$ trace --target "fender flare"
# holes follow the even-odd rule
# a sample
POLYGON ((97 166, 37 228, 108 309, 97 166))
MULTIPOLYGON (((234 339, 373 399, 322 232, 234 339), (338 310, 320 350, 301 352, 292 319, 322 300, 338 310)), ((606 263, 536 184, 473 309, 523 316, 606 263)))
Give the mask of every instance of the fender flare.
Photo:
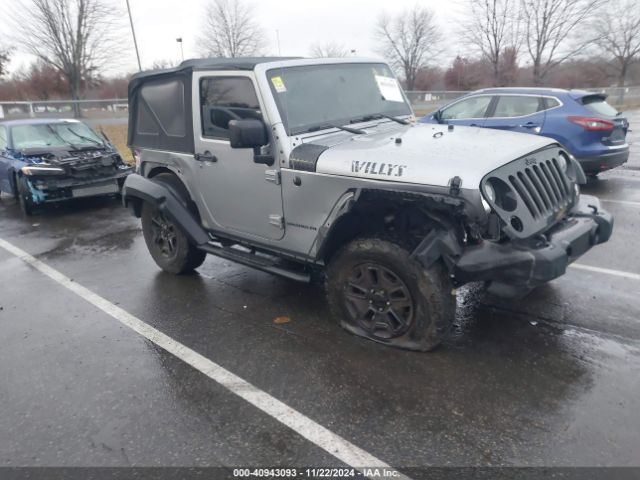
POLYGON ((154 205, 174 223, 179 227, 192 243, 198 246, 206 244, 210 241, 210 236, 195 217, 173 191, 165 185, 137 174, 132 174, 127 177, 121 193, 124 206, 130 208, 135 216, 139 218, 141 216, 142 202, 147 202, 154 205))
MULTIPOLYGON (((445 218, 432 212, 429 216, 437 226, 421 240, 419 244, 411 253, 412 257, 417 259, 425 268, 429 268, 437 261, 442 258, 450 271, 462 252, 462 247, 456 236, 456 230, 452 222, 445 218)), ((363 189, 352 189, 345 192, 338 200, 320 228, 308 255, 317 261, 325 255, 328 240, 339 222, 345 216, 350 213, 360 200, 363 189)), ((423 197, 431 201, 454 208, 458 208, 472 203, 468 194, 448 195, 444 191, 424 192, 417 192, 397 190, 389 190, 388 193, 398 195, 411 195, 417 197, 423 197)), ((383 188, 374 190, 384 192, 383 188)), ((366 189, 370 192, 374 189, 366 189)))

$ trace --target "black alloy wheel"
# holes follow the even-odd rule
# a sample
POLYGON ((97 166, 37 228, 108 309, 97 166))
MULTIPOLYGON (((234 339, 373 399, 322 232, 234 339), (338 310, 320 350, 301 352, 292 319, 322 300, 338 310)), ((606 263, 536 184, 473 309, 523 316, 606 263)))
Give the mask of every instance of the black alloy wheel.
POLYGON ((161 254, 169 260, 175 258, 177 254, 177 241, 176 228, 174 224, 167 220, 164 214, 157 209, 151 219, 151 226, 153 233, 153 241, 158 247, 161 254))
POLYGON ((346 309, 349 313, 352 321, 357 322, 370 336, 386 340, 403 335, 410 327, 413 321, 414 313, 414 303, 410 290, 401 278, 390 269, 378 263, 369 262, 356 265, 352 268, 350 277, 346 286, 346 291, 344 297, 346 309))

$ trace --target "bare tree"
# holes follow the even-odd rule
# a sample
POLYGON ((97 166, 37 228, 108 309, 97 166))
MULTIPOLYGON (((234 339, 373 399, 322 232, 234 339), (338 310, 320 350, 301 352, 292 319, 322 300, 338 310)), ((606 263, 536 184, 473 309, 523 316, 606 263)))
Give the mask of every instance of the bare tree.
POLYGON ((396 68, 400 69, 404 74, 407 90, 413 90, 419 70, 426 66, 428 62, 436 56, 442 36, 436 24, 433 12, 425 7, 415 6, 410 10, 392 18, 384 14, 378 20, 375 31, 375 36, 381 46, 381 52, 392 64, 396 68))
POLYGON ((177 62, 170 59, 158 59, 153 62, 152 66, 152 70, 165 69, 173 68, 179 65, 178 64, 177 62))
POLYGON ((327 42, 322 44, 313 44, 310 49, 310 56, 318 58, 327 57, 336 58, 341 57, 345 57, 349 55, 349 51, 343 44, 332 42, 327 42))
POLYGON ((0 77, 4 76, 7 72, 7 64, 9 63, 10 59, 11 49, 7 48, 0 47, 0 77))
POLYGON ((205 9, 205 20, 199 40, 202 52, 205 56, 216 57, 233 57, 257 55, 263 49, 265 42, 264 32, 260 26, 254 19, 252 7, 240 0, 210 0, 205 9))
POLYGON ((640 55, 640 4, 635 0, 610 0, 604 10, 594 21, 594 27, 598 38, 597 44, 603 51, 614 59, 614 64, 617 68, 617 78, 618 86, 624 86, 629 67, 640 55))
POLYGON ((521 0, 521 10, 524 26, 524 42, 532 63, 534 85, 541 85, 550 71, 564 61, 578 54, 595 39, 584 35, 580 38, 576 38, 576 28, 588 22, 597 13, 604 0, 521 0))
POLYGON ((20 11, 16 12, 14 19, 23 34, 20 39, 21 45, 29 52, 45 63, 52 66, 65 76, 72 99, 80 99, 84 89, 113 58, 113 53, 119 41, 118 20, 118 13, 114 6, 103 0, 30 0, 30 4, 22 6, 20 11))
POLYGON ((519 6, 520 0, 469 0, 468 17, 464 25, 463 36, 470 47, 478 50, 491 66, 494 86, 501 86, 504 81, 500 66, 504 63, 502 57, 506 54, 510 56, 517 55, 520 45, 520 25, 519 6))

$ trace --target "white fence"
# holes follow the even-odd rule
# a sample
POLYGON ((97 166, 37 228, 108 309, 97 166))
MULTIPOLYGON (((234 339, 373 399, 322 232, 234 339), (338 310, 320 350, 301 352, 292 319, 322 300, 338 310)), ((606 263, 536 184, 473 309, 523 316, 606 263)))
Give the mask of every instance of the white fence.
MULTIPOLYGON (((128 106, 127 99, 107 99, 105 100, 80 100, 26 101, 0 102, 0 119, 71 117, 80 117, 92 120, 111 119, 124 122, 128 115, 128 106)), ((465 91, 407 91, 406 93, 414 109, 419 113, 423 113, 435 110, 449 102, 469 92, 465 91)), ((607 93, 609 103, 618 107, 640 106, 640 86, 631 86, 629 87, 608 87, 587 89, 590 91, 607 93)))
POLYGON ((41 118, 70 117, 79 117, 92 119, 111 118, 126 118, 128 114, 128 104, 127 99, 107 99, 105 100, 64 100, 0 102, 0 119, 41 118))

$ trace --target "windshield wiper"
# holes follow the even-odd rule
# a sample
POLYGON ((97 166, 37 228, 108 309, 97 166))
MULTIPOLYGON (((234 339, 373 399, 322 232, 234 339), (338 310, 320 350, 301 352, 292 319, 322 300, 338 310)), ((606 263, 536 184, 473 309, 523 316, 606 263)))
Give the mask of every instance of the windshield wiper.
POLYGON ((71 146, 72 148, 77 149, 77 146, 71 142, 63 138, 51 125, 47 124, 46 126, 54 135, 55 136, 64 143, 65 143, 71 146))
POLYGON ((311 127, 304 132, 308 133, 326 129, 334 128, 346 131, 353 134, 363 134, 367 133, 364 130, 337 125, 331 124, 325 124, 323 125, 319 125, 311 127))
POLYGON ((69 127, 67 125, 66 129, 77 137, 94 144, 104 146, 104 143, 96 140, 89 137, 84 136, 74 131, 69 127))
POLYGON ((364 122, 372 120, 376 120, 384 118, 388 119, 400 124, 404 125, 408 125, 410 122, 407 120, 403 119, 393 116, 386 114, 380 113, 378 114, 374 114, 368 115, 350 120, 350 123, 355 123, 364 122))
POLYGON ((390 115, 386 114, 379 114, 383 117, 387 119, 389 119, 403 125, 409 125, 410 123, 410 121, 390 115))

